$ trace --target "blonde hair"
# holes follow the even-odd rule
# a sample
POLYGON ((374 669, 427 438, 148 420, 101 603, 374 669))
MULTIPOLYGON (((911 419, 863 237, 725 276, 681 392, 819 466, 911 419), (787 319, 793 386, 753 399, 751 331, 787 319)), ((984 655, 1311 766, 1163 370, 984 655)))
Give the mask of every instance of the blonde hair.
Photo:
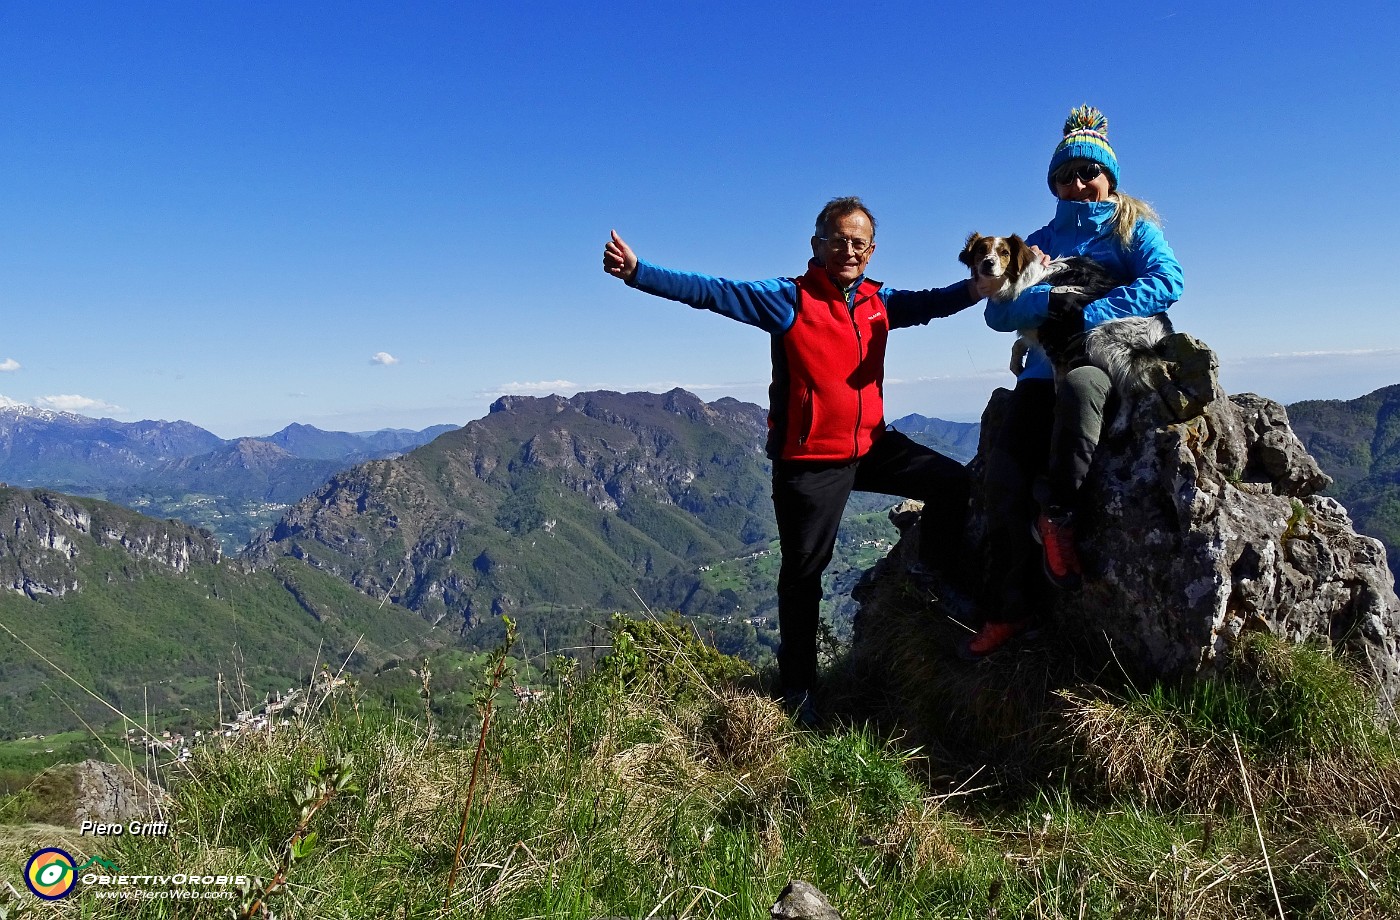
POLYGON ((1113 218, 1114 234, 1125 248, 1132 246, 1136 227, 1139 220, 1144 220, 1161 227, 1162 219, 1150 203, 1115 190, 1110 198, 1116 203, 1113 218))

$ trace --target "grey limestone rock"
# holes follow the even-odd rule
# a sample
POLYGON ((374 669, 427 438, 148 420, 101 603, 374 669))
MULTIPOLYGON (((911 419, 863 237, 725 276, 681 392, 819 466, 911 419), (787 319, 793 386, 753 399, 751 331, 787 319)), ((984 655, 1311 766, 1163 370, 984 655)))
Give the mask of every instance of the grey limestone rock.
POLYGON ((154 520, 104 502, 65 495, 46 489, 28 490, 0 485, 0 588, 31 597, 58 596, 84 589, 79 579, 80 557, 100 549, 112 549, 130 557, 132 561, 150 562, 175 572, 187 572, 192 564, 216 564, 222 559, 218 542, 211 534, 179 522, 154 520))
POLYGON ((793 880, 785 887, 778 900, 771 909, 770 916, 775 920, 842 920, 841 914, 831 906, 822 893, 810 883, 800 880, 793 880))
MULTIPOLYGON (((1345 508, 1320 492, 1331 482, 1292 431, 1284 407, 1254 394, 1225 395, 1216 381, 1214 355, 1190 336, 1173 336, 1160 371, 1173 385, 1131 408, 1129 429, 1103 438, 1082 493, 1075 527, 1086 579, 1082 591, 1058 595, 1056 628, 1092 658, 1084 663, 1124 671, 1137 678, 1189 679, 1223 670, 1233 648, 1249 631, 1266 631, 1291 642, 1320 644, 1353 660, 1376 681, 1379 714, 1394 719, 1400 695, 1400 606, 1381 542, 1355 532, 1345 508)), ((981 564, 980 543, 986 524, 976 486, 965 570, 981 564)), ((1002 416, 1009 393, 997 391, 982 418, 982 454, 1002 416)), ((877 598, 876 580, 903 567, 887 563, 868 575, 862 595, 877 598)), ((862 608, 856 637, 880 626, 880 615, 862 608)), ((913 554, 901 545, 890 559, 913 554)), ((913 515, 895 515, 907 527, 913 515)), ((981 459, 970 465, 976 477, 981 459)))
POLYGON ((1380 542, 1356 533, 1344 507, 1319 492, 1331 482, 1293 434, 1282 405, 1252 394, 1214 398, 1196 418, 1148 427, 1126 439, 1102 444, 1079 504, 1080 549, 1087 575, 1083 592, 1063 598, 1059 606, 1060 626, 1090 639, 1131 673, 1171 677, 1213 672, 1228 660, 1231 647, 1248 630, 1265 630, 1292 642, 1320 642, 1366 663, 1383 695, 1382 708, 1391 712, 1400 684, 1400 607, 1380 542))
POLYGON ((149 820, 157 813, 164 796, 163 790, 118 766, 94 760, 88 760, 70 767, 73 784, 73 808, 71 825, 80 828, 85 820, 105 824, 123 824, 135 820, 149 820))

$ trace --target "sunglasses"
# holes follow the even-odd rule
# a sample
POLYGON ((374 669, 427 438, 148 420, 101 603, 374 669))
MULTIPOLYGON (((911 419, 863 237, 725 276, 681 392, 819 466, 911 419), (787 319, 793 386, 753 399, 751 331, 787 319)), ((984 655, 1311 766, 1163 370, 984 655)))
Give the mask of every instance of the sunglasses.
POLYGON ((1070 184, 1076 179, 1087 185, 1105 173, 1100 163, 1089 163, 1076 167, 1063 167, 1057 171, 1054 177, 1056 183, 1066 185, 1070 184))

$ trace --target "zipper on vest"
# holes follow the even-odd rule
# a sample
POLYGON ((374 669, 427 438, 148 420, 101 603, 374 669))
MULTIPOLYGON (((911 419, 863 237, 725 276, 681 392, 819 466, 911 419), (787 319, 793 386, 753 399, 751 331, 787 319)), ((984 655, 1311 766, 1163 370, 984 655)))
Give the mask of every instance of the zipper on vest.
MULTIPOLYGON (((857 415, 855 427, 853 434, 853 459, 859 457, 859 435, 863 418, 863 393, 861 387, 856 387, 857 403, 857 415)), ((854 296, 850 308, 850 317, 856 341, 857 351, 857 372, 863 362, 863 338, 856 318, 854 296)))
POLYGON ((801 422, 801 432, 797 440, 798 446, 804 446, 810 435, 813 425, 814 418, 813 401, 813 391, 809 387, 803 396, 801 422))

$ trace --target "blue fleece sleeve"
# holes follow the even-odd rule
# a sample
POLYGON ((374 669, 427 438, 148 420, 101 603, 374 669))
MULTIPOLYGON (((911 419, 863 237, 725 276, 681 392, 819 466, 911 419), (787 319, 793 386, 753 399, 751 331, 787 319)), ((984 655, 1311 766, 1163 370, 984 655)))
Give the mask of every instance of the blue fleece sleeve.
POLYGON ((636 274, 629 285, 647 293, 684 303, 698 309, 705 309, 773 333, 785 333, 795 320, 797 299, 796 284, 790 279, 776 279, 754 282, 729 280, 705 275, 662 268, 639 259, 636 274))
POLYGON ((1013 300, 1002 302, 993 301, 989 299, 984 310, 984 319, 989 327, 998 332, 1012 332, 1036 328, 1043 322, 1048 314, 1048 298, 1051 286, 1046 284, 1029 287, 1013 300))
POLYGON ((968 281, 961 281, 944 288, 919 291, 905 291, 882 287, 880 294, 885 303, 891 329, 927 324, 931 319, 949 316, 969 307, 979 299, 971 289, 968 281))
POLYGON ((1135 281, 1114 289, 1103 297, 1087 305, 1083 311, 1087 329, 1110 320, 1131 316, 1148 316, 1165 311, 1181 297, 1184 284, 1182 269, 1158 225, 1140 220, 1135 230, 1133 246, 1125 253, 1125 262, 1135 281))

